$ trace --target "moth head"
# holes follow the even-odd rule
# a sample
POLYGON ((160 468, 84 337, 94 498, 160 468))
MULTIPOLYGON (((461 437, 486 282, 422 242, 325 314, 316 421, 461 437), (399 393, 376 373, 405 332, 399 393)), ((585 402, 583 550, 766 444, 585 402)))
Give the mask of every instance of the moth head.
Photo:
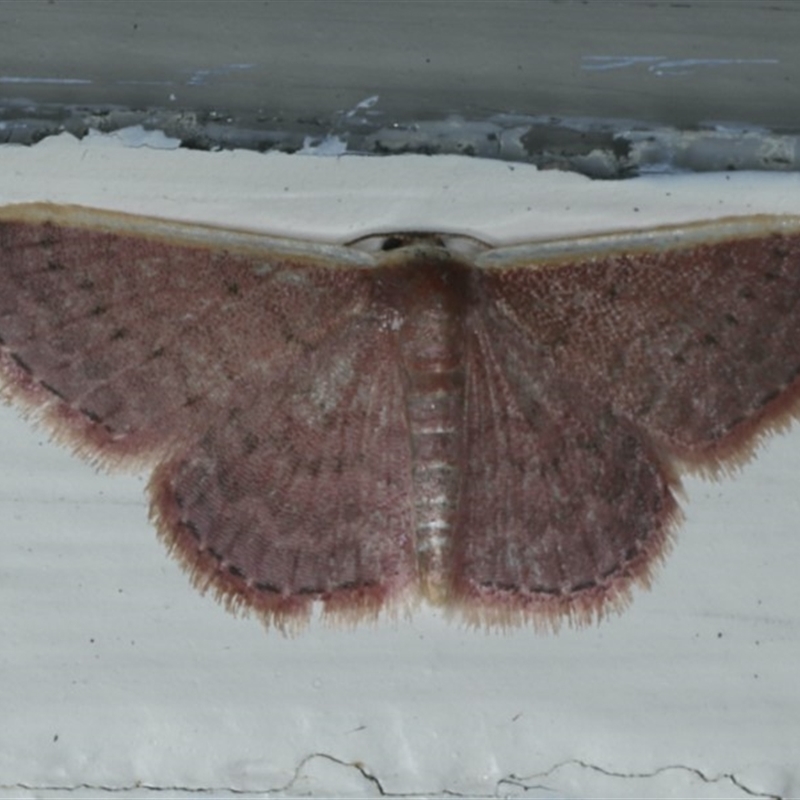
POLYGON ((419 231, 402 231, 368 235, 349 242, 348 246, 368 253, 377 254, 401 251, 410 256, 413 251, 435 252, 440 250, 443 254, 469 257, 489 248, 487 244, 475 238, 465 235, 419 231))

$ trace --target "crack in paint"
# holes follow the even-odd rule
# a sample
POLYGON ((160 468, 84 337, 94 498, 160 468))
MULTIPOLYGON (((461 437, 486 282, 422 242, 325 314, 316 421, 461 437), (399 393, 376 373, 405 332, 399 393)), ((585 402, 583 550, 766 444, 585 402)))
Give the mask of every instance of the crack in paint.
POLYGON ((389 794, 385 792, 382 784, 378 777, 369 771, 362 761, 347 761, 340 759, 333 755, 321 752, 314 752, 306 756, 300 761, 295 769, 293 777, 284 785, 274 790, 269 790, 281 793, 287 791, 298 781, 303 777, 302 772, 304 767, 313 760, 320 759, 327 761, 336 765, 354 769, 361 774, 362 777, 374 785, 377 791, 377 796, 384 797, 388 796, 392 797, 403 796, 389 794))
MULTIPOLYGON (((290 779, 279 786, 267 789, 226 787, 210 787, 150 784, 138 781, 132 784, 120 786, 112 786, 104 784, 80 783, 69 785, 37 785, 24 783, 0 784, 0 790, 20 790, 34 792, 55 792, 102 791, 110 793, 124 793, 136 790, 146 790, 154 793, 177 792, 212 795, 224 792, 245 797, 251 795, 283 795, 293 790, 298 782, 305 778, 304 770, 312 761, 321 760, 342 767, 354 770, 373 787, 375 797, 404 799, 423 798, 437 796, 469 799, 487 797, 482 793, 464 793, 446 789, 439 789, 431 791, 393 792, 386 790, 380 778, 361 761, 348 761, 325 752, 313 752, 303 757, 297 764, 290 779)), ((497 781, 495 785, 494 797, 508 796, 503 787, 520 789, 524 792, 542 790, 559 794, 559 788, 542 783, 532 783, 538 779, 547 778, 567 767, 576 766, 603 776, 625 780, 655 778, 667 772, 678 771, 693 775, 704 783, 713 784, 727 781, 748 796, 768 800, 787 800, 782 795, 758 791, 749 787, 732 773, 724 773, 714 776, 709 776, 698 768, 681 764, 671 764, 645 772, 623 772, 612 770, 578 759, 569 759, 558 763, 546 770, 523 777, 512 774, 497 781)))
MULTIPOLYGON (((285 783, 279 786, 270 788, 238 788, 231 786, 220 786, 210 787, 183 785, 158 785, 139 781, 129 784, 115 786, 101 783, 49 784, 36 784, 21 782, 10 784, 0 784, 0 790, 14 790, 32 792, 65 792, 98 791, 121 794, 137 790, 143 790, 155 793, 170 792, 181 792, 214 796, 224 792, 234 795, 248 796, 269 795, 283 795, 304 777, 303 770, 310 762, 320 759, 336 765, 356 770, 365 780, 372 784, 376 792, 375 796, 400 798, 422 796, 418 794, 399 794, 386 792, 377 776, 371 773, 362 762, 344 760, 323 752, 314 752, 303 757, 298 763, 291 778, 285 783)), ((450 796, 462 796, 444 792, 450 796)))
POLYGON ((568 759, 557 764, 542 772, 536 773, 524 778, 512 775, 499 781, 496 786, 496 796, 501 796, 500 787, 504 785, 516 786, 526 791, 537 789, 553 790, 550 786, 539 784, 528 784, 530 780, 549 777, 564 767, 575 766, 592 771, 607 777, 625 779, 647 779, 656 777, 670 771, 679 771, 688 773, 698 778, 704 783, 711 784, 728 781, 734 786, 750 796, 770 800, 785 800, 784 796, 767 792, 760 792, 751 788, 738 779, 734 773, 723 773, 713 776, 706 775, 703 771, 698 768, 681 764, 674 764, 663 766, 647 772, 622 772, 606 769, 598 765, 578 759, 568 759))

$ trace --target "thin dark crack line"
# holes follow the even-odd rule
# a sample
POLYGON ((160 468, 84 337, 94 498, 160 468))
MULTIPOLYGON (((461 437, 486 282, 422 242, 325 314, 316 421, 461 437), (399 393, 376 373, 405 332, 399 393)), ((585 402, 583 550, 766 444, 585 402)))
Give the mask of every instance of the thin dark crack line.
POLYGON ((82 783, 69 785, 37 785, 22 783, 0 785, 0 789, 19 789, 29 791, 43 791, 62 792, 80 790, 90 790, 121 794, 137 790, 144 790, 156 793, 167 792, 182 792, 209 795, 214 795, 224 791, 234 795, 251 796, 265 796, 282 795, 290 791, 302 779, 305 766, 314 760, 321 759, 336 765, 356 770, 363 778, 374 786, 377 797, 419 799, 439 796, 479 800, 486 798, 486 794, 469 795, 445 789, 432 792, 428 791, 412 792, 387 792, 378 777, 369 770, 362 762, 344 760, 323 752, 315 752, 305 756, 295 767, 293 776, 283 785, 267 789, 244 789, 227 786, 208 787, 172 785, 164 786, 139 782, 122 786, 113 786, 101 784, 82 783))
POLYGON ((290 789, 302 777, 301 773, 306 764, 316 759, 321 759, 337 765, 356 769, 365 779, 374 785, 380 797, 393 796, 399 795, 387 795, 379 779, 365 767, 362 762, 354 761, 346 761, 326 753, 319 752, 315 752, 305 756, 298 764, 295 769, 293 777, 284 785, 271 792, 284 792, 290 789))
POLYGON ((764 798, 768 800, 785 800, 783 796, 766 792, 759 792, 750 788, 743 783, 732 773, 723 773, 710 777, 698 768, 679 764, 670 764, 648 772, 620 772, 606 769, 597 765, 577 759, 570 759, 559 763, 543 772, 533 774, 527 777, 520 777, 513 774, 497 782, 497 790, 505 783, 516 785, 526 790, 536 788, 550 788, 536 784, 527 784, 528 779, 546 778, 562 768, 573 765, 596 772, 605 776, 624 779, 642 779, 653 778, 663 773, 671 771, 678 771, 687 772, 696 776, 704 782, 710 784, 728 781, 745 793, 753 797, 764 798))
MULTIPOLYGON (((69 785, 37 785, 20 782, 13 784, 0 784, 0 789, 7 790, 62 792, 80 790, 90 790, 121 794, 132 791, 143 790, 155 793, 178 792, 211 795, 227 792, 233 795, 252 796, 262 795, 266 796, 286 794, 304 777, 303 770, 312 761, 320 759, 336 765, 356 770, 363 778, 374 786, 377 797, 414 799, 440 796, 479 800, 489 795, 483 794, 468 794, 445 789, 411 792, 390 792, 384 789, 381 780, 360 761, 348 761, 323 752, 314 752, 303 757, 298 763, 291 778, 282 785, 271 788, 238 788, 230 786, 204 787, 200 786, 158 785, 141 782, 119 786, 83 782, 69 785)), ((577 766, 608 777, 623 779, 649 779, 670 771, 680 771, 694 775, 705 783, 712 784, 727 781, 749 796, 769 800, 786 800, 782 795, 755 791, 744 784, 732 773, 722 773, 711 778, 698 768, 679 764, 663 766, 648 772, 622 772, 611 770, 577 759, 570 759, 558 763, 544 771, 525 777, 512 774, 498 780, 495 785, 494 797, 504 797, 502 786, 514 786, 524 791, 541 790, 557 793, 558 789, 530 781, 551 776, 558 771, 569 766, 577 766)))

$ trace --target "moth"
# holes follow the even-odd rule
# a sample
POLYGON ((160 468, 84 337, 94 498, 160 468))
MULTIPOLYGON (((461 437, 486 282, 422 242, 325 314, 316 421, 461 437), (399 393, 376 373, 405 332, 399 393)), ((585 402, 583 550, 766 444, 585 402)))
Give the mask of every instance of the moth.
POLYGON ((712 476, 746 462, 760 438, 798 417, 800 406, 800 217, 751 217, 494 249, 476 240, 435 233, 388 233, 340 247, 65 206, 27 205, 0 208, 0 368, 4 397, 35 416, 79 455, 108 467, 151 465, 150 511, 161 538, 201 590, 211 589, 231 610, 252 610, 267 624, 287 630, 305 622, 316 605, 335 619, 357 620, 426 600, 477 626, 586 624, 627 604, 633 584, 649 584, 681 518, 676 496, 686 469, 712 476))

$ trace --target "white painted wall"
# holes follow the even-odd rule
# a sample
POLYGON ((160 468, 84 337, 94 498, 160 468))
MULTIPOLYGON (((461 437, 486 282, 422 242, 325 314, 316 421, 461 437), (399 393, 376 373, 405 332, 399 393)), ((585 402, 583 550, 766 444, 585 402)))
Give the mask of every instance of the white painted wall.
MULTIPOLYGON (((0 410, 0 797, 106 796, 113 788, 148 797, 153 789, 206 791, 361 796, 388 793, 524 794, 528 797, 796 796, 800 791, 797 744, 800 739, 800 586, 796 576, 800 557, 800 428, 770 441, 737 477, 716 484, 686 479, 686 523, 651 592, 637 592, 630 609, 596 628, 542 635, 524 629, 492 635, 454 627, 433 610, 421 609, 413 618, 344 630, 315 625, 293 640, 265 630, 254 619, 237 619, 193 590, 178 565, 167 557, 147 520, 143 475, 99 476, 6 407, 0 410)), ((800 177, 747 174, 649 177, 625 182, 593 183, 579 176, 457 158, 325 158, 133 148, 119 137, 55 138, 32 148, 0 147, 0 203, 45 199, 340 242, 371 231, 428 227, 474 234, 495 243, 755 212, 800 212, 800 177)))

